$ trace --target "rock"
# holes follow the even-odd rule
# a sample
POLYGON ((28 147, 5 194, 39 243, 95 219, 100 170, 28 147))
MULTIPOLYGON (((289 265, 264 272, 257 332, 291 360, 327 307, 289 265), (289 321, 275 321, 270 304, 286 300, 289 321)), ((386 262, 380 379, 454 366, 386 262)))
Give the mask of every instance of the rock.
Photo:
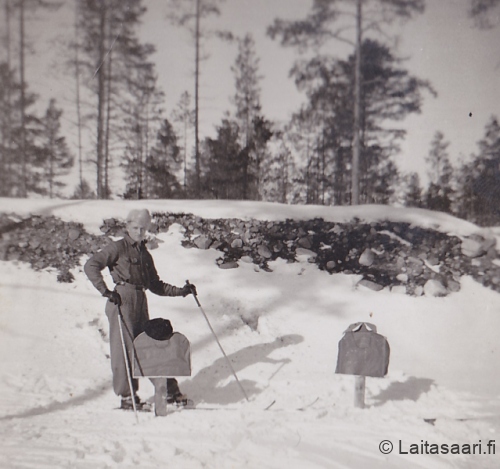
POLYGON ((481 242, 477 240, 469 238, 462 239, 462 244, 461 246, 462 252, 465 256, 473 258, 481 256, 484 253, 481 242))
POLYGON ((422 296, 424 293, 424 289, 423 287, 419 285, 420 286, 416 286, 414 290, 414 295, 417 296, 422 296))
POLYGON ((258 248, 257 251, 260 256, 266 259, 267 259, 271 258, 272 254, 270 250, 265 245, 261 244, 258 248))
POLYGON ((310 260, 311 258, 314 259, 317 257, 317 253, 314 252, 308 249, 298 247, 295 251, 296 256, 305 256, 310 260))
POLYGON ((218 265, 220 269, 232 269, 240 267, 236 261, 230 261, 228 262, 224 262, 218 265))
POLYGON ((297 243, 300 247, 307 249, 311 249, 312 247, 312 240, 310 239, 311 238, 306 236, 301 238, 300 238, 297 243))
POLYGON ((335 269, 336 265, 336 262, 332 260, 330 261, 328 261, 326 265, 327 270, 331 270, 335 269))
POLYGON ((81 233, 80 230, 73 228, 69 230, 68 234, 68 238, 72 241, 73 241, 77 240, 80 236, 81 233))
POLYGON ((343 228, 338 224, 337 224, 329 231, 331 232, 338 235, 342 233, 343 232, 343 228))
POLYGON ((496 285, 500 285, 500 276, 493 276, 491 279, 492 284, 496 285))
POLYGON ((423 261, 417 258, 413 257, 408 257, 407 261, 407 271, 413 275, 414 276, 418 276, 422 273, 424 269, 424 265, 423 261))
POLYGON ((442 297, 447 295, 448 291, 444 285, 438 280, 434 279, 429 279, 425 284, 423 289, 425 296, 436 297, 442 297))
POLYGON ((479 257, 485 254, 491 248, 495 246, 496 242, 496 238, 486 238, 481 235, 477 234, 473 234, 472 236, 466 237, 462 240, 461 249, 463 254, 468 257, 474 258, 479 257))
POLYGON ((283 243, 280 241, 279 241, 274 245, 273 250, 275 253, 279 253, 283 248, 283 243))
POLYGON ((243 241, 239 238, 237 238, 232 241, 231 246, 233 249, 242 248, 243 244, 243 241))
POLYGON ((370 249, 368 248, 363 251, 358 261, 360 265, 366 266, 368 267, 372 265, 375 259, 375 253, 370 249))
POLYGON ((217 250, 223 243, 220 241, 215 241, 214 243, 210 245, 211 248, 217 250))
POLYGON ((358 285, 360 285, 374 291, 380 291, 384 288, 383 286, 371 281, 366 279, 363 279, 358 282, 358 285))
POLYGON ((426 258, 427 263, 432 266, 437 266, 441 263, 440 262, 437 256, 433 255, 431 255, 426 258))
POLYGON ((451 292, 456 292, 460 291, 461 287, 460 283, 454 280, 451 279, 447 281, 447 289, 451 292))
POLYGON ((205 235, 201 235, 196 238, 193 242, 194 244, 197 248, 205 250, 209 248, 211 244, 211 240, 206 236, 205 235))
POLYGON ((396 278, 401 282, 403 283, 407 283, 409 279, 408 275, 404 273, 400 273, 402 274, 398 274, 396 278))
POLYGON ((396 267, 398 270, 403 272, 406 271, 406 262, 404 257, 402 256, 398 256, 396 262, 396 267))
POLYGON ((34 249, 37 249, 42 243, 40 239, 34 239, 29 241, 29 246, 34 249))
POLYGON ((406 294, 407 290, 406 286, 402 285, 396 285, 391 287, 391 292, 393 293, 406 294))

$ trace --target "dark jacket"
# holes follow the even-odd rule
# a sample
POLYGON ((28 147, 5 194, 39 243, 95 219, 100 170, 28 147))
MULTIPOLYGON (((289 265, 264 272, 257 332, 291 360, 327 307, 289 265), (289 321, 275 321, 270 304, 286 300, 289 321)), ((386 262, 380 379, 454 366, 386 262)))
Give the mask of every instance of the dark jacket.
POLYGON ((350 325, 346 331, 343 338, 339 341, 336 373, 358 375, 363 376, 382 377, 386 375, 388 371, 390 352, 390 348, 387 339, 376 332, 376 326, 369 323, 356 323, 350 325))
POLYGON ((122 239, 112 242, 94 255, 87 261, 84 267, 84 271, 97 290, 103 295, 107 289, 101 271, 108 266, 111 275, 115 284, 124 283, 141 286, 160 296, 180 296, 182 289, 166 283, 160 280, 151 255, 147 249, 144 242, 139 243, 132 240, 128 234, 122 239))

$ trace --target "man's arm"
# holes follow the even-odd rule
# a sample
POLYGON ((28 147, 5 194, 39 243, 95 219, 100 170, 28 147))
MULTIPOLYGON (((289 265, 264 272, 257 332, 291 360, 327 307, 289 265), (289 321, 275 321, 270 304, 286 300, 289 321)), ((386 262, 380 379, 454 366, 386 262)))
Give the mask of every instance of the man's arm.
POLYGON ((118 248, 114 242, 106 246, 100 251, 94 254, 84 265, 84 272, 97 290, 103 295, 108 291, 108 289, 104 281, 101 271, 105 268, 114 265, 118 259, 118 248))
POLYGON ((147 252, 148 260, 148 273, 150 281, 149 288, 151 292, 160 296, 185 296, 185 292, 183 288, 176 287, 160 280, 159 276, 155 267, 152 257, 149 252, 147 252))

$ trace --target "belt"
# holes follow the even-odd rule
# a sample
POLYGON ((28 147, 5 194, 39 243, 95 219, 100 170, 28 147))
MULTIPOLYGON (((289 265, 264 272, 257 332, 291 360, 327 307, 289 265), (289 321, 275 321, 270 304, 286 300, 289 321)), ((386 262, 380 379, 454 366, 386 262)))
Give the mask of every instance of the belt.
POLYGON ((129 283, 122 281, 116 283, 118 285, 126 287, 140 291, 145 291, 146 289, 146 287, 142 285, 137 285, 129 283))

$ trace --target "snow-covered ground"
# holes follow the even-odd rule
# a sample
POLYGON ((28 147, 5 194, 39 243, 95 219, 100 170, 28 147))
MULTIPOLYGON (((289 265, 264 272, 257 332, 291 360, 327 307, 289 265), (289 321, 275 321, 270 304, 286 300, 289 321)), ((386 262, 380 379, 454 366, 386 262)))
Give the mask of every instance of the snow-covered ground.
MULTIPOLYGON (((273 272, 259 271, 253 264, 241 262, 239 269, 225 270, 216 268, 217 251, 182 248, 182 228, 174 224, 152 253, 161 278, 181 287, 186 278, 197 285, 199 298, 250 400, 246 402, 193 298, 163 298, 148 294, 151 317, 165 317, 190 340, 193 372, 190 378, 179 378, 181 389, 197 403, 198 409, 173 411, 163 418, 141 412, 137 425, 133 413, 116 410, 120 399, 113 395, 106 337, 108 326, 104 311, 105 302, 78 267, 73 271, 76 281, 71 284, 56 283, 56 272, 36 272, 26 265, 0 261, 0 468, 290 468, 500 468, 500 295, 465 277, 460 291, 445 298, 412 297, 387 291, 375 292, 355 286, 359 277, 319 271, 313 263, 272 262, 273 272), (348 325, 358 321, 373 322, 390 343, 392 354, 387 378, 367 378, 366 409, 354 408, 354 377, 334 374, 338 343, 348 325), (409 454, 413 444, 425 453, 426 445, 469 445, 474 454, 409 454), (381 441, 390 440, 395 448, 390 454, 381 454, 381 441)), ((83 223, 88 231, 97 232, 103 218, 124 217, 131 208, 193 213, 198 216, 273 219, 322 217, 333 221, 390 219, 408 222, 463 236, 478 230, 476 226, 446 215, 425 211, 373 206, 349 208, 301 207, 249 202, 191 201, 61 201, 0 199, 0 210, 25 215, 30 213, 49 214, 83 223)), ((143 378, 140 391, 142 399, 152 399, 154 387, 143 378)))

